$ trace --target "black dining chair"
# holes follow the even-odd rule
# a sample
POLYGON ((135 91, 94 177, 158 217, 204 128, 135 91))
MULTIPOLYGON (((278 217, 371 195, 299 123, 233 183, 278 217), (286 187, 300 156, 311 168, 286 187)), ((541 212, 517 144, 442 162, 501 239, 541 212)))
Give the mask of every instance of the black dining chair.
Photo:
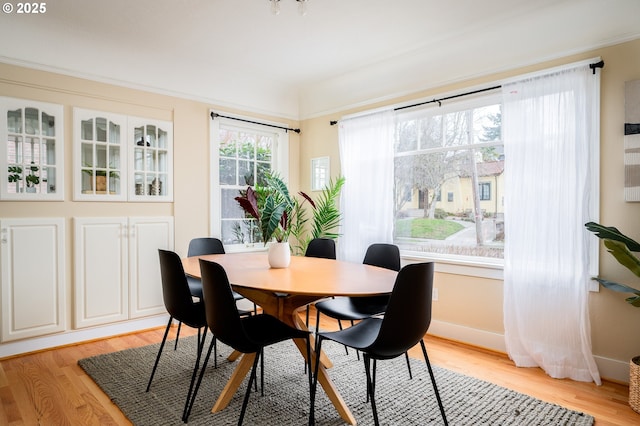
MULTIPOLYGON (((350 321, 353 326, 355 321, 361 320, 376 315, 384 314, 389 300, 389 295, 375 295, 377 296, 357 297, 338 297, 318 302, 315 305, 317 312, 316 324, 320 324, 320 315, 324 314, 330 317, 338 320, 339 329, 342 329, 341 320, 350 321)), ((395 245, 386 243, 374 243, 368 247, 364 257, 363 264, 381 267, 399 272, 401 264, 399 248, 395 245)), ((405 355, 409 376, 412 379, 412 374, 408 354, 405 355)))
MULTIPOLYGON (((159 254, 163 295, 164 304, 170 316, 147 386, 146 392, 149 392, 167 337, 169 330, 174 319, 198 330, 198 338, 196 359, 183 412, 183 419, 186 414, 193 389, 207 333, 206 315, 204 305, 201 300, 194 302, 186 278, 181 259, 175 252, 159 249, 159 254)), ((215 346, 215 340, 215 335, 212 340, 212 346, 215 346)))
MULTIPOLYGON (((336 248, 334 239, 322 238, 313 238, 309 243, 305 252, 305 257, 310 257, 331 259, 336 260, 336 248)), ((309 324, 310 304, 306 306, 306 319, 305 323, 308 328, 309 324)))
MULTIPOLYGON (((296 329, 286 324, 274 317, 264 313, 245 317, 240 316, 233 296, 231 287, 225 270, 220 264, 200 259, 200 263, 207 324, 211 331, 217 339, 237 351, 247 354, 256 354, 248 383, 241 410, 238 425, 242 424, 253 382, 256 378, 256 373, 258 362, 263 356, 263 349, 267 346, 291 339, 305 339, 307 352, 306 357, 308 361, 311 352, 309 335, 307 331, 296 329)), ((209 348, 204 360, 187 413, 190 413, 203 377, 213 344, 209 348)), ((312 379, 309 373, 309 391, 311 392, 312 379)), ((265 380, 263 367, 261 381, 265 380)))
MULTIPOLYGON (((220 239, 212 237, 204 237, 200 238, 195 238, 190 241, 187 255, 188 257, 205 255, 210 254, 225 254, 225 250, 222 242, 220 239)), ((192 295, 202 300, 202 284, 199 278, 187 275, 187 281, 192 295)), ((175 348, 177 348, 181 325, 179 322, 175 344, 175 348)), ((244 299, 244 297, 238 293, 234 291, 233 294, 236 301, 244 299)), ((252 311, 246 310, 241 310, 241 315, 250 315, 252 311)), ((257 313, 257 307, 255 303, 253 305, 253 314, 257 313)))
MULTIPOLYGON (((384 317, 369 317, 350 327, 343 330, 318 333, 316 350, 319 354, 324 340, 331 340, 362 352, 364 361, 367 385, 367 394, 372 408, 375 426, 379 425, 375 397, 376 361, 392 359, 404 354, 411 348, 420 342, 424 357, 444 424, 449 425, 446 416, 423 339, 429 327, 431 319, 434 264, 430 262, 408 265, 401 269, 396 279, 384 317), (373 359, 373 372, 370 366, 373 359)), ((317 385, 317 376, 320 357, 316 357, 309 424, 315 424, 314 408, 317 385)))

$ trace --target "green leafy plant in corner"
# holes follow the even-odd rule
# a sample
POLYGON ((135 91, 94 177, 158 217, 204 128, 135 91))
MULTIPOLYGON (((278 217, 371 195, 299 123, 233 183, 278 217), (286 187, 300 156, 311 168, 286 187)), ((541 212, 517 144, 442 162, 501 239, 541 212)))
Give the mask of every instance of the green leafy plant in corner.
MULTIPOLYGON (((634 253, 640 252, 640 243, 623 234, 614 227, 606 227, 594 222, 589 222, 584 225, 587 229, 603 240, 605 246, 618 262, 624 266, 637 276, 640 277, 640 259, 634 253)), ((634 294, 634 296, 628 297, 625 301, 636 307, 640 307, 640 289, 607 280, 598 277, 592 278, 605 287, 614 291, 634 294)))

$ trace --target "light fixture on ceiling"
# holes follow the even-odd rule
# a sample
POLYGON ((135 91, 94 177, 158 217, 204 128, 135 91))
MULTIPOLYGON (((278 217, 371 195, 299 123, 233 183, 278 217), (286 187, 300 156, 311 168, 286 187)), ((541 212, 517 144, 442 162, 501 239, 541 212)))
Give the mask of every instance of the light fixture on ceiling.
MULTIPOLYGON (((301 16, 305 16, 307 13, 307 4, 309 0, 295 0, 298 4, 298 11, 301 16)), ((271 13, 274 15, 278 15, 280 12, 280 1, 282 0, 269 0, 271 9, 271 13)))

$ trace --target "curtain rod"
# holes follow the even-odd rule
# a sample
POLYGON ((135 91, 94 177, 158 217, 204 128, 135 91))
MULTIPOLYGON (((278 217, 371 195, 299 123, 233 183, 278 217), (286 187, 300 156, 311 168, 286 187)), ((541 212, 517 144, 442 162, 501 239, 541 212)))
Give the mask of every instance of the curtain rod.
POLYGON ((211 118, 212 120, 218 117, 230 119, 250 123, 255 124, 281 129, 287 131, 292 131, 299 134, 301 131, 298 127, 297 129, 284 127, 271 124, 248 120, 240 118, 221 115, 215 112, 211 112, 211 118))
MULTIPOLYGON (((396 111, 423 105, 431 103, 438 103, 441 107, 441 102, 447 100, 475 94, 493 90, 498 89, 502 87, 501 85, 485 88, 446 97, 423 102, 405 106, 395 108, 392 110, 396 111)), ((595 74, 597 68, 604 68, 604 61, 602 60, 596 63, 589 64, 589 68, 593 69, 593 74, 595 74)), ((334 125, 339 122, 335 119, 334 121, 330 121, 330 125, 334 125)))

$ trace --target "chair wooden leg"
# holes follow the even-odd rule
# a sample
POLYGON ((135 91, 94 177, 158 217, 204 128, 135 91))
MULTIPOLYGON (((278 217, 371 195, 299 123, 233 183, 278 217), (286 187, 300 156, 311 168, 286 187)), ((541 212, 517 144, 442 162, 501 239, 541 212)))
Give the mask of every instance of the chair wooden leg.
POLYGON ((174 318, 170 317, 167 325, 165 331, 155 362, 152 371, 146 390, 147 393, 150 389, 151 384, 155 374, 159 361, 169 330, 173 319, 174 318))
POLYGON ((445 412, 439 392, 437 386, 431 365, 429 361, 425 345, 423 340, 420 341, 424 358, 428 368, 429 373, 439 407, 445 426, 448 426, 448 423, 445 412))

